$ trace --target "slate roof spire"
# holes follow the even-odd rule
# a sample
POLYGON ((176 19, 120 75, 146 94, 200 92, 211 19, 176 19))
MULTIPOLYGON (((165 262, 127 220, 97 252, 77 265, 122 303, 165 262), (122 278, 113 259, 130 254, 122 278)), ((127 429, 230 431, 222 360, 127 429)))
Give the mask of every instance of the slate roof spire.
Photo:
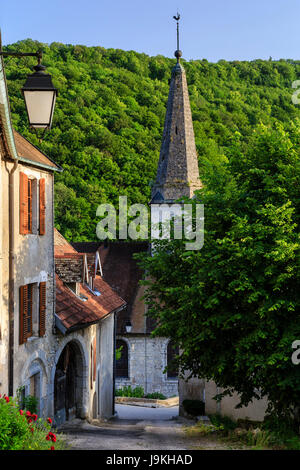
POLYGON ((173 202, 183 196, 193 197, 194 191, 201 188, 202 184, 199 177, 199 172, 190 104, 185 71, 183 67, 180 63, 180 58, 183 54, 179 49, 179 24, 180 14, 173 18, 177 21, 177 48, 175 55, 177 62, 172 71, 165 121, 156 180, 152 189, 152 198, 151 203, 173 202))

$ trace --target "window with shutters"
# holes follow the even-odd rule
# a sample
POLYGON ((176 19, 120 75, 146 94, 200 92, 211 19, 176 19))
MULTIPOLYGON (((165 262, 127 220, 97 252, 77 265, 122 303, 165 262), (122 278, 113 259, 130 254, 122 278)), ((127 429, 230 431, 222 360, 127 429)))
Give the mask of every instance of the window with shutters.
POLYGON ((38 179, 29 177, 20 171, 20 190, 19 188, 20 196, 20 234, 37 234, 44 235, 46 231, 45 222, 45 213, 46 209, 45 194, 45 178, 38 179))
POLYGON ((34 283, 23 286, 20 287, 20 344, 24 343, 31 337, 44 336, 46 325, 46 282, 41 282, 40 284, 34 283))

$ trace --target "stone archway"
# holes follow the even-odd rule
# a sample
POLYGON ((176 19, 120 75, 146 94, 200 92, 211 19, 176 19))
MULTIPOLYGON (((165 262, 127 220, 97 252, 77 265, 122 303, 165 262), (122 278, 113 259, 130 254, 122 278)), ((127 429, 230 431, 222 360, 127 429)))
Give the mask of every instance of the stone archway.
POLYGON ((57 426, 67 420, 70 420, 76 417, 81 417, 83 405, 84 376, 83 371, 84 366, 82 353, 78 345, 75 341, 70 341, 64 348, 59 357, 56 367, 54 381, 54 415, 57 426))

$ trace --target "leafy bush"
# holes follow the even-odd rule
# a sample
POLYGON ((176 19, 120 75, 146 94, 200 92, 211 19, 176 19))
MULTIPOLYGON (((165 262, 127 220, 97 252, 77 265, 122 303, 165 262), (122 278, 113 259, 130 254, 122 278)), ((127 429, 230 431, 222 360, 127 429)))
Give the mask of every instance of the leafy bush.
POLYGON ((25 410, 29 410, 32 413, 37 413, 38 401, 36 397, 31 395, 29 395, 25 397, 23 401, 23 407, 25 410))
POLYGON ((144 396, 144 391, 143 387, 138 386, 133 389, 132 388, 131 386, 123 386, 125 387, 116 390, 115 393, 116 396, 127 397, 143 398, 144 396))
POLYGON ((212 424, 218 428, 222 427, 222 428, 225 432, 230 431, 232 431, 238 427, 238 424, 229 417, 227 416, 222 416, 219 414, 212 414, 214 415, 209 415, 210 420, 212 424))
POLYGON ((46 421, 40 418, 36 414, 29 411, 20 410, 17 401, 9 397, 0 395, 0 450, 58 450, 65 449, 66 445, 61 435, 56 435, 51 432, 51 427, 52 421, 49 417, 46 421))
POLYGON ((167 399, 167 397, 161 393, 159 392, 152 392, 154 393, 149 393, 145 395, 145 398, 152 399, 158 399, 163 400, 167 399))
POLYGON ((203 416, 205 413, 205 405, 203 401, 199 400, 184 400, 182 404, 184 408, 187 413, 193 416, 199 416, 199 415, 203 416))
POLYGON ((30 430, 25 417, 21 416, 19 410, 11 400, 8 403, 5 398, 0 398, 0 450, 19 450, 24 449, 25 444, 30 438, 30 430))

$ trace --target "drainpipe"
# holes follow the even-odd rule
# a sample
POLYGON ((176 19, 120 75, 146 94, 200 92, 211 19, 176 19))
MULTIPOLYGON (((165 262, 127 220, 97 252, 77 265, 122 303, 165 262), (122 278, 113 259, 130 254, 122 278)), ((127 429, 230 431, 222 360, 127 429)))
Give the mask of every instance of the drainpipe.
POLYGON ((9 353, 8 368, 8 383, 9 387, 8 392, 9 396, 13 396, 14 375, 13 377, 14 365, 14 300, 15 302, 14 293, 14 263, 15 257, 14 234, 14 174, 17 168, 18 164, 18 159, 16 159, 12 168, 10 172, 6 166, 9 176, 9 198, 8 202, 9 218, 9 348, 8 355, 9 353))
POLYGON ((112 416, 116 415, 115 414, 115 377, 116 359, 116 312, 114 312, 114 325, 113 329, 114 333, 113 344, 113 387, 112 394, 113 392, 112 407, 112 416))

